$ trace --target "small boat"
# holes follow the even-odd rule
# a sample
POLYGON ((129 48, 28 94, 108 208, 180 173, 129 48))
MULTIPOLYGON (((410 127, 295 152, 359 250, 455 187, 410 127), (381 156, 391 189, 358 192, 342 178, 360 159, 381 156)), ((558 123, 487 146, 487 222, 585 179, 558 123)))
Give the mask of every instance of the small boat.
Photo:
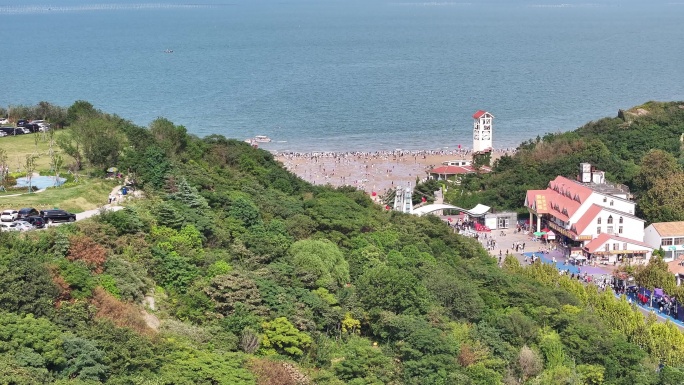
POLYGON ((174 51, 169 49, 167 49, 163 51, 165 52, 163 53, 173 53, 174 51))
POLYGON ((258 135, 254 137, 254 141, 261 143, 267 143, 273 141, 268 136, 262 135, 258 135))

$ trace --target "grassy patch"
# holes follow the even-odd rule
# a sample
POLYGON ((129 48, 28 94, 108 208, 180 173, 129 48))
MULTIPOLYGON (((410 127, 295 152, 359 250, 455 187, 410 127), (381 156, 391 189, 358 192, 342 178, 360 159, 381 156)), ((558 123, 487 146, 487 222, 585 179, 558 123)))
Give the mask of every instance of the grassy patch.
POLYGON ((58 208, 77 213, 97 208, 107 203, 108 197, 113 187, 117 185, 118 181, 81 177, 79 184, 67 183, 63 187, 49 188, 45 192, 27 194, 25 193, 19 196, 0 196, 0 209, 11 208, 18 209, 24 207, 32 207, 39 210, 43 209, 58 208))
MULTIPOLYGON (((4 149, 8 156, 8 163, 12 172, 21 172, 24 168, 26 161, 26 155, 33 154, 37 154, 36 165, 37 170, 50 169, 49 142, 49 136, 45 133, 33 133, 24 135, 0 137, 0 148, 4 149), (38 136, 38 144, 36 147, 35 137, 38 136)), ((74 162, 73 158, 63 153, 61 149, 55 144, 52 149, 57 153, 61 154, 64 160, 64 168, 74 162)), ((65 134, 65 131, 59 130, 54 132, 55 136, 55 140, 59 137, 65 134)))
MULTIPOLYGON (((76 213, 97 208, 107 203, 107 199, 112 189, 118 181, 104 180, 93 178, 81 177, 79 183, 67 182, 63 187, 49 188, 44 192, 28 194, 28 188, 17 190, 12 189, 0 194, 0 209, 11 208, 33 207, 39 210, 58 207, 76 213)), ((25 176, 24 166, 26 161, 26 155, 32 154, 37 155, 36 162, 36 171, 43 175, 52 175, 50 171, 49 139, 47 134, 38 133, 15 136, 0 137, 0 147, 6 151, 10 170, 16 176, 25 176), (36 147, 36 135, 39 139, 36 147)), ((66 171, 66 166, 74 161, 72 157, 65 155, 55 143, 53 149, 56 153, 61 154, 64 160, 64 167, 60 175, 71 180, 66 171)), ((64 130, 55 131, 55 139, 65 134, 64 130)))

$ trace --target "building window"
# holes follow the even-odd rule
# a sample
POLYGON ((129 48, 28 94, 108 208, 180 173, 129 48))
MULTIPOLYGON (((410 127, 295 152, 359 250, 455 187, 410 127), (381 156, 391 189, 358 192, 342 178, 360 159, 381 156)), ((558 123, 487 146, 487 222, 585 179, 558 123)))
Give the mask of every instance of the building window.
POLYGON ((619 250, 619 245, 618 243, 614 243, 613 246, 613 250, 615 251, 619 250))
POLYGON ((604 247, 604 249, 606 252, 610 251, 610 246, 607 242, 604 247))
POLYGON ((613 202, 614 203, 612 199, 610 202, 610 206, 613 206, 613 202))
POLYGON ((628 250, 628 245, 627 243, 623 243, 623 250, 628 250))
POLYGON ((619 226, 618 231, 619 234, 622 234, 623 232, 623 226, 619 226))
POLYGON ((676 237, 678 238, 674 238, 674 245, 684 245, 684 237, 676 237))
POLYGON ((619 223, 622 224, 623 224, 623 217, 619 217, 619 223))
POLYGON ((664 246, 673 245, 673 239, 671 238, 663 238, 661 242, 661 245, 664 246))
POLYGON ((603 199, 604 204, 606 201, 607 203, 607 199, 605 196, 603 199))
POLYGON ((602 224, 602 219, 599 217, 597 220, 597 224, 600 224, 598 225, 602 224))
POLYGON ((613 220, 612 215, 608 217, 607 222, 608 224, 612 224, 613 222, 613 220))
POLYGON ((607 231, 605 231, 609 234, 613 234, 614 232, 613 226, 607 226, 607 231))
POLYGON ((597 234, 601 234, 601 226, 598 226, 597 229, 597 234))

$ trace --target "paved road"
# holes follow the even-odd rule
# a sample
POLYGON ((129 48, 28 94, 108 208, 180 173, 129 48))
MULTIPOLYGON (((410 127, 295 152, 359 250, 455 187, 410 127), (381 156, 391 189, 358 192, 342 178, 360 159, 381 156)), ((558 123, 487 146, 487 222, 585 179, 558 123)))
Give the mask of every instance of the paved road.
POLYGON ((103 211, 118 211, 124 208, 123 206, 113 205, 109 205, 109 204, 96 209, 85 211, 81 213, 76 214, 76 221, 77 221, 89 218, 99 214, 103 211))
MULTIPOLYGON (((542 243, 533 241, 530 236, 523 233, 517 233, 510 229, 505 232, 506 236, 500 235, 500 231, 495 230, 487 234, 487 239, 494 239, 496 243, 496 247, 488 252, 495 258, 498 259, 500 251, 504 258, 507 251, 516 257, 522 266, 526 266, 525 257, 522 252, 514 252, 513 244, 525 242, 525 252, 529 254, 529 252, 538 252, 542 243)), ((680 322, 676 321, 669 317, 659 314, 657 310, 636 304, 637 309, 646 316, 651 313, 655 314, 659 322, 665 322, 668 320, 672 322, 682 331, 684 331, 684 325, 680 322)), ((598 275, 612 274, 609 268, 595 268, 591 267, 592 271, 596 271, 598 275), (597 272, 601 269, 601 273, 597 272)), ((479 240, 485 248, 486 243, 485 239, 481 237, 479 240)), ((559 252, 555 254, 557 256, 563 254, 559 252)), ((557 257, 562 263, 562 260, 557 257)))
MULTIPOLYGON (((116 204, 110 203, 103 206, 99 208, 82 212, 76 214, 76 221, 78 221, 89 218, 99 214, 104 211, 118 211, 125 208, 116 204)), ((111 190, 110 197, 116 198, 115 201, 123 199, 120 194, 121 186, 116 186, 111 190)), ((54 224, 50 226, 58 225, 59 224, 54 224)))

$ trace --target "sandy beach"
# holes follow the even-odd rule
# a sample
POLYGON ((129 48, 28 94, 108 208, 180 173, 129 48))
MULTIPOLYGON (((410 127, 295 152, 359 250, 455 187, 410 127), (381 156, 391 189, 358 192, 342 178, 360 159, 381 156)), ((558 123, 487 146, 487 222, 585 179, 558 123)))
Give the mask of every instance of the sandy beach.
MULTIPOLYGON (((288 170, 315 185, 352 186, 365 191, 371 195, 373 191, 380 195, 390 189, 402 186, 414 186, 417 180, 423 180, 427 178, 429 169, 442 165, 443 162, 462 159, 472 160, 472 153, 468 151, 437 151, 423 150, 421 151, 387 152, 374 152, 296 153, 278 154, 276 157, 288 170)), ((507 151, 501 150, 494 150, 492 154, 492 161, 504 155, 507 151)))

